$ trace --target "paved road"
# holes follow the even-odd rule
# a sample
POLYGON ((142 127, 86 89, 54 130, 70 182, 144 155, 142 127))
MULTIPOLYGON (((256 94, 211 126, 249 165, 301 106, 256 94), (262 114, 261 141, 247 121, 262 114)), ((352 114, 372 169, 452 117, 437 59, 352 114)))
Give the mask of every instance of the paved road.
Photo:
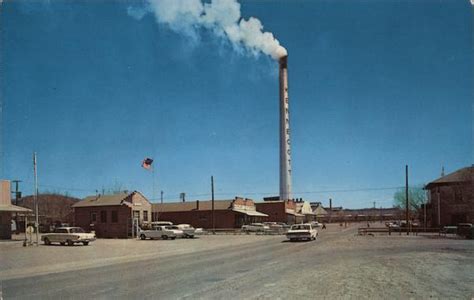
MULTIPOLYGON (((429 296, 440 297, 449 296, 470 298, 474 295, 474 291, 470 284, 474 278, 468 274, 474 265, 472 258, 472 244, 460 244, 451 247, 458 250, 456 260, 465 259, 462 263, 446 270, 446 278, 453 275, 449 272, 456 271, 464 277, 452 284, 451 289, 463 290, 457 294, 451 290, 446 292, 433 281, 445 279, 437 278, 417 279, 417 273, 428 272, 420 269, 404 270, 392 269, 400 263, 389 259, 396 259, 398 255, 420 250, 420 242, 404 237, 401 243, 405 240, 409 248, 397 248, 397 241, 390 247, 386 246, 384 241, 376 248, 371 247, 372 241, 366 237, 354 237, 354 228, 343 232, 322 234, 317 242, 284 243, 282 237, 267 238, 256 242, 194 253, 111 265, 94 268, 2 281, 2 294, 5 299, 16 298, 135 298, 185 299, 208 298, 222 299, 227 298, 281 298, 348 297, 396 297, 400 298, 421 296, 425 298, 429 296), (358 250, 351 249, 351 243, 357 244, 358 250)), ((432 247, 432 243, 425 246, 432 247)))

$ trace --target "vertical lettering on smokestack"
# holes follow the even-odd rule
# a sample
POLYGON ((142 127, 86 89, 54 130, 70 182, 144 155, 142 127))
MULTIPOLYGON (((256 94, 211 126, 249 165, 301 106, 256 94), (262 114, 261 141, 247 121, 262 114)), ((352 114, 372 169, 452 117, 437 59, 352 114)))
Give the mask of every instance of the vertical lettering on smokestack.
POLYGON ((287 56, 282 56, 279 61, 279 77, 280 99, 280 200, 287 200, 291 199, 291 146, 290 139, 289 108, 288 83, 287 56))

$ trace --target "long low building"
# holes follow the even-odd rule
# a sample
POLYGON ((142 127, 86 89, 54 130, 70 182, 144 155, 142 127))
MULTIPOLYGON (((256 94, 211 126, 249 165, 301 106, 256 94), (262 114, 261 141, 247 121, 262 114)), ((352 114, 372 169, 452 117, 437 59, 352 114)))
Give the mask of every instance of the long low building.
MULTIPOLYGON (((212 201, 208 200, 203 201, 198 200, 191 202, 183 202, 156 204, 152 204, 152 217, 153 221, 170 221, 176 224, 189 224, 197 228, 203 228, 208 229, 213 228, 212 211, 212 201)), ((228 200, 214 200, 214 220, 215 228, 219 229, 238 228, 245 224, 264 221, 269 215, 257 211, 255 204, 253 200, 239 197, 228 200)))

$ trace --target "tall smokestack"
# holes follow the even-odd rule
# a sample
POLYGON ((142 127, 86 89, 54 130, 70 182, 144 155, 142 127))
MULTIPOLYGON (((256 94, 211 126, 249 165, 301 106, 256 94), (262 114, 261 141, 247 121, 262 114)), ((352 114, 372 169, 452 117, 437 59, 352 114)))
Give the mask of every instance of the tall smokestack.
POLYGON ((279 59, 279 78, 280 100, 280 200, 287 200, 291 199, 291 160, 290 137, 289 110, 288 85, 287 54, 279 59))

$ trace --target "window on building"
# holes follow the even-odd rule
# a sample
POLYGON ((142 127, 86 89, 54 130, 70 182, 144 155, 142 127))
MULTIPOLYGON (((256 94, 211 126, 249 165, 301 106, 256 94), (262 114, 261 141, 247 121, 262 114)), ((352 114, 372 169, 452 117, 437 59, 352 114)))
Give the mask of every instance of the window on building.
POLYGON ((107 223, 107 211, 101 211, 100 214, 101 223, 107 223))
POLYGON ((140 217, 140 211, 133 211, 133 218, 135 219, 139 219, 140 217))
POLYGON ((143 211, 143 221, 148 221, 148 211, 143 211))
POLYGON ((92 212, 90 216, 91 223, 93 223, 97 222, 97 216, 96 212, 92 212))
POLYGON ((111 214, 111 222, 113 223, 117 223, 118 221, 118 212, 116 211, 112 211, 111 214))

